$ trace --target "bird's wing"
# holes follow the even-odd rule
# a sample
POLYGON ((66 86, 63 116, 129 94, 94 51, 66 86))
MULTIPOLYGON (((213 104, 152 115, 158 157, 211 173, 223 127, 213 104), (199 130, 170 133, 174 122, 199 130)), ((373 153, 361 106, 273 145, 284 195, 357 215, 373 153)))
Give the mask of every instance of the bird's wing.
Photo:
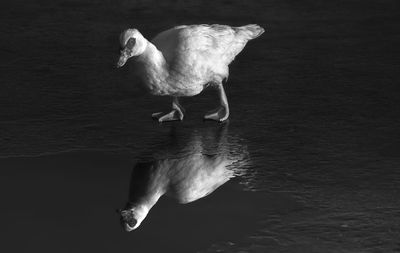
POLYGON ((175 58, 177 49, 179 46, 181 42, 180 40, 182 31, 183 30, 188 26, 178 26, 165 31, 164 31, 160 33, 150 41, 158 48, 156 49, 160 50, 162 52, 167 62, 170 62, 175 58))
POLYGON ((156 36, 152 41, 155 46, 161 51, 166 59, 168 63, 176 63, 180 64, 185 63, 189 64, 193 61, 203 60, 213 61, 217 59, 225 64, 229 64, 240 51, 242 50, 248 39, 242 32, 241 27, 237 28, 224 25, 192 25, 188 26, 178 26, 163 32, 156 36))

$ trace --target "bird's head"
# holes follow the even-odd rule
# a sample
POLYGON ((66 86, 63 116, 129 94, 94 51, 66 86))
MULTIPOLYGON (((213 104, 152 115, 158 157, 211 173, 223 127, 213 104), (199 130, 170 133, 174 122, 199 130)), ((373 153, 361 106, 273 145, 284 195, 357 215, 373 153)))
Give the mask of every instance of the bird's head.
POLYGON ((147 215, 149 210, 145 207, 143 206, 134 206, 136 207, 127 208, 123 210, 118 210, 117 212, 119 213, 120 217, 120 221, 122 226, 125 231, 129 232, 138 228, 147 215))
POLYGON ((147 41, 140 32, 136 29, 128 29, 121 33, 120 38, 120 44, 121 48, 120 52, 120 56, 119 60, 116 67, 120 67, 124 66, 128 59, 132 57, 141 55, 145 50, 147 45, 147 41))

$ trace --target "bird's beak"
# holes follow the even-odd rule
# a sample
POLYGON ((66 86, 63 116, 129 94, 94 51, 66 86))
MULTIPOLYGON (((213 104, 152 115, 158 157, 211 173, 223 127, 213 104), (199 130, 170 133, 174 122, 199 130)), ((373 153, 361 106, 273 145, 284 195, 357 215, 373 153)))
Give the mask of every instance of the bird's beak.
POLYGON ((125 55, 121 55, 118 62, 117 63, 117 68, 120 68, 125 65, 126 61, 127 61, 127 57, 125 55))
POLYGON ((136 218, 134 213, 128 210, 124 210, 120 211, 118 210, 120 214, 120 221, 122 226, 126 232, 129 232, 136 229, 139 225, 138 221, 136 218))

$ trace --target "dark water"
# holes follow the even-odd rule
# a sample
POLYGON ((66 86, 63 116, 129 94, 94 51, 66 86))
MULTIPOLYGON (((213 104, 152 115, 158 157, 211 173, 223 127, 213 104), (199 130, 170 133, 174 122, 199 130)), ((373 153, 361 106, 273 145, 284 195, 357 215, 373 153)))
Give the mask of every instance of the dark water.
POLYGON ((3 3, 0 12, 0 63, 2 75, 0 89, 0 154, 2 207, 0 211, 2 247, 9 252, 116 252, 128 250, 138 252, 300 252, 400 252, 400 128, 399 79, 400 6, 397 1, 215 1, 211 2, 189 1, 57 1, 16 1, 3 3), (201 121, 203 114, 217 104, 216 95, 211 91, 182 101, 187 113, 183 122, 159 125, 150 119, 151 112, 169 109, 170 101, 166 98, 151 97, 142 93, 128 68, 118 70, 114 68, 118 55, 118 35, 126 27, 136 27, 148 38, 176 24, 217 23, 233 25, 257 23, 266 28, 266 33, 249 43, 230 68, 231 75, 226 89, 231 108, 231 117, 227 125, 201 121), (150 161, 173 157, 186 157, 191 154, 215 156, 222 153, 236 162, 229 169, 237 175, 206 197, 185 205, 178 204, 170 198, 161 198, 139 229, 127 234, 122 230, 115 209, 123 206, 128 199, 132 169, 139 160, 150 161))

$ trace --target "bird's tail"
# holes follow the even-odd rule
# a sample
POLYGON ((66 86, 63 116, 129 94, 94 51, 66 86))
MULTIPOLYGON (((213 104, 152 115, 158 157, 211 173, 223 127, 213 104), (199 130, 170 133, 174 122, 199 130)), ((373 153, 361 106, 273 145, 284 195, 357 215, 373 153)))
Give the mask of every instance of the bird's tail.
POLYGON ((260 26, 256 24, 249 24, 249 25, 238 27, 237 28, 237 32, 242 34, 248 39, 254 39, 258 37, 262 34, 263 34, 265 30, 260 26))

